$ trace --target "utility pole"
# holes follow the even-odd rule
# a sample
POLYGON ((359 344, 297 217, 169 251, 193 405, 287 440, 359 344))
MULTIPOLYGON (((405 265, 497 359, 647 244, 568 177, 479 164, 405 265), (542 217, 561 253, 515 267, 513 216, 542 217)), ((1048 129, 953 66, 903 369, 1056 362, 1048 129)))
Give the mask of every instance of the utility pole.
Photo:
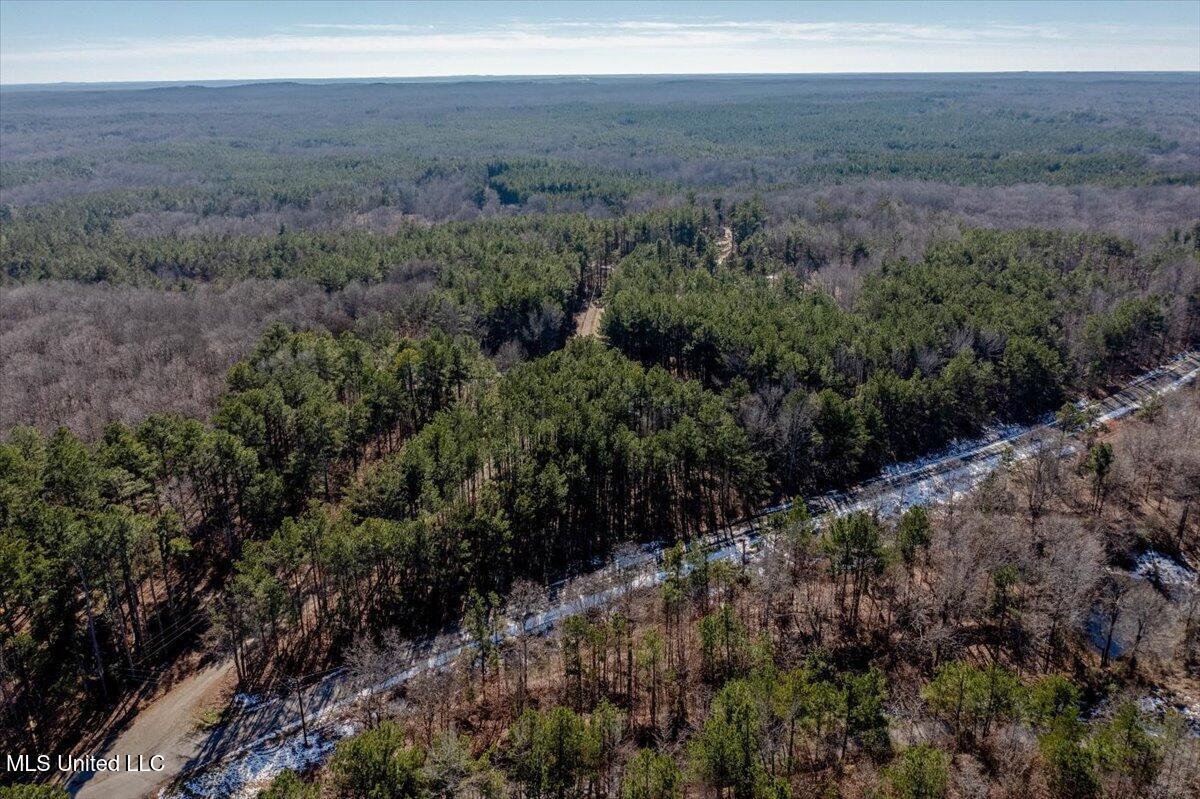
POLYGON ((302 731, 303 745, 307 748, 309 744, 304 703, 302 685, 300 681, 294 677, 290 677, 288 681, 290 691, 295 693, 299 704, 300 716, 302 731))

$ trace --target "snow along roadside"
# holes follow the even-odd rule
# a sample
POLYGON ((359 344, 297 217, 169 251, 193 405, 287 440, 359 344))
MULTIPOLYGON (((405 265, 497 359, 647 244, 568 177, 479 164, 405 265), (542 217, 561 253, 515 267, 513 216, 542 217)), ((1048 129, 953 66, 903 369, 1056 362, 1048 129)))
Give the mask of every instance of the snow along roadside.
MULTIPOLYGON (((1057 427, 1049 418, 1031 426, 1007 426, 990 429, 980 438, 953 443, 939 454, 886 468, 883 474, 851 490, 808 500, 809 506, 824 510, 816 518, 816 523, 861 510, 872 510, 889 517, 911 506, 940 504, 970 491, 1007 460, 1021 459, 1039 451, 1046 443, 1040 435, 1057 427)), ((418 674, 446 668, 471 646, 466 635, 461 633, 449 639, 449 645, 375 685, 347 695, 308 717, 309 729, 319 728, 309 748, 294 739, 301 726, 299 718, 232 751, 220 760, 198 766, 181 791, 171 794, 161 790, 158 796, 179 799, 198 797, 250 797, 284 768, 307 768, 323 760, 337 741, 356 730, 343 717, 362 699, 392 691, 418 674)), ((524 625, 509 620, 497 638, 547 631, 569 616, 610 603, 627 593, 660 585, 668 576, 659 566, 664 545, 645 545, 637 556, 621 558, 586 575, 586 580, 562 581, 550 587, 547 599, 549 609, 528 619, 524 625), (613 583, 601 590, 571 595, 576 585, 613 583)), ((1175 391, 1195 381, 1200 373, 1200 352, 1187 352, 1126 384, 1125 388, 1099 402, 1100 423, 1132 414, 1150 400, 1175 391)), ((760 539, 759 520, 792 507, 790 502, 770 507, 722 535, 710 536, 705 542, 708 560, 750 559, 758 555, 760 539)), ((326 679, 345 683, 349 678, 339 670, 326 679)), ((1067 445, 1061 454, 1073 452, 1075 447, 1067 445)))

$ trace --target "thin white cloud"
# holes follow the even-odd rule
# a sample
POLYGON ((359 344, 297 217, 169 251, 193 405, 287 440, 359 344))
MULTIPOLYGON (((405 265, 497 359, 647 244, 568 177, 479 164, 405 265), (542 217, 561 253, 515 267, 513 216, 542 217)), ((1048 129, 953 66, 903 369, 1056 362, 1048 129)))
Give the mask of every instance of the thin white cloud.
POLYGON ((516 48, 561 51, 589 49, 720 47, 750 47, 764 44, 819 43, 960 44, 976 42, 1006 42, 1014 44, 1042 40, 1066 40, 1073 37, 1054 27, 1005 25, 958 27, 903 24, 857 23, 732 22, 692 23, 623 21, 617 23, 516 25, 472 32, 440 33, 413 26, 317 23, 300 26, 307 29, 336 30, 337 34, 277 34, 249 37, 184 37, 152 40, 122 39, 58 49, 33 50, 6 54, 12 62, 47 61, 65 58, 87 59, 149 57, 186 53, 222 55, 251 53, 304 52, 319 54, 402 51, 457 52, 516 48))
POLYGON ((364 23, 360 24, 338 23, 302 23, 295 26, 302 29, 355 31, 406 31, 429 30, 431 26, 417 26, 404 24, 380 23, 364 23))
POLYGON ((596 22, 517 22, 474 29, 363 23, 304 23, 286 32, 257 36, 186 37, 92 41, 56 48, 6 48, 0 55, 3 81, 165 79, 191 63, 194 77, 211 77, 214 69, 226 76, 234 69, 252 69, 244 77, 347 77, 353 74, 426 75, 479 73, 494 68, 506 74, 696 71, 696 64, 733 71, 811 71, 1044 69, 1188 69, 1200 62, 1200 46, 1188 30, 1141 27, 986 24, 957 25, 850 22, 616 20, 596 22), (293 72, 300 63, 304 74, 293 72))

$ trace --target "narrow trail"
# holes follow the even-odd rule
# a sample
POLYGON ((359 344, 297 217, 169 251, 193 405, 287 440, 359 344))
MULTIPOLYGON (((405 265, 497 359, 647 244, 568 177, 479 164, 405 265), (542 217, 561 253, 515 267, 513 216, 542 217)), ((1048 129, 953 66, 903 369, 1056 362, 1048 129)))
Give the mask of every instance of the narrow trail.
POLYGON ((598 301, 592 301, 581 311, 575 317, 575 330, 574 337, 585 337, 597 335, 604 308, 598 301))
MULTIPOLYGON (((199 749, 200 753, 184 768, 160 775, 164 784, 181 774, 189 775, 175 797, 249 797, 283 768, 300 768, 323 761, 339 739, 355 731, 351 718, 356 703, 366 696, 388 693, 421 672, 441 669, 452 663, 470 646, 462 636, 443 638, 440 648, 428 647, 404 669, 370 688, 357 689, 341 669, 330 673, 307 690, 305 701, 311 742, 305 747, 299 739, 300 719, 292 701, 271 701, 241 713, 230 714, 228 720, 211 731, 199 749)), ((910 506, 942 503, 971 490, 1008 459, 1019 459, 1040 451, 1054 425, 1048 421, 1037 425, 996 427, 977 439, 953 445, 937 455, 887 468, 882 474, 847 491, 806 499, 818 522, 868 508, 888 517, 910 506)), ((609 603, 627 593, 659 585, 667 575, 659 568, 664 544, 645 544, 637 554, 604 565, 577 582, 562 581, 549 587, 546 609, 523 626, 509 621, 501 635, 549 630, 568 616, 609 603)), ((1125 388, 1098 402, 1101 423, 1129 415, 1150 400, 1195 382, 1200 374, 1200 352, 1188 352, 1126 384, 1125 388)), ((748 560, 758 556, 763 518, 789 508, 789 503, 766 508, 756 516, 704 541, 709 560, 748 560)), ((106 793, 113 799, 131 799, 142 794, 106 793)))
MULTIPOLYGON (((604 311, 604 307, 598 298, 592 300, 580 311, 574 317, 574 332, 572 337, 585 337, 597 335, 599 331, 601 321, 604 311)), ((718 265, 724 265, 735 251, 735 245, 731 228, 725 225, 721 230, 721 235, 717 242, 717 248, 716 261, 718 265)), ((606 269, 611 271, 611 267, 600 267, 606 269)))
POLYGON ((717 265, 723 265, 733 253, 735 247, 731 228, 727 226, 722 228, 722 236, 718 242, 717 265))

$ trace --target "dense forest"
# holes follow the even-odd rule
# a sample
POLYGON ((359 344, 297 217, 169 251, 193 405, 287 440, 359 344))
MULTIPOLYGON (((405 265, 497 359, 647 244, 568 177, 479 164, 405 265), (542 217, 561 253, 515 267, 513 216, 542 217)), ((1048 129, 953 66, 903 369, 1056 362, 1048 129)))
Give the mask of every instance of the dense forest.
MULTIPOLYGON (((1195 594, 1163 572, 1106 570, 1107 553, 1169 544, 1181 511, 1198 496, 1196 395, 1188 397, 1144 412, 1116 432, 1088 428, 1092 447, 1068 463, 1039 457, 994 475, 977 494, 930 512, 918 506, 889 521, 865 512, 843 516, 819 531, 802 508, 772 518, 761 558, 751 563, 706 559, 680 543, 665 553, 663 585, 566 619, 554 637, 519 631, 497 643, 490 637, 502 618, 530 617, 540 593, 523 584, 504 608, 478 603, 467 617, 476 644, 450 667, 414 680, 392 704, 364 698, 353 715, 358 733, 339 742, 327 764, 307 779, 288 769, 273 778, 262 797, 605 797, 675 799, 684 796, 782 797, 830 794, 855 797, 1042 796, 1066 799, 1106 796, 1192 796, 1200 786, 1196 720, 1138 695, 1147 682, 1188 680, 1200 656, 1195 594), (1084 630, 1085 596, 1103 596, 1084 630), (1095 452, 1110 452, 1113 469, 1097 472, 1095 452), (1041 511, 1028 515, 1035 494, 1041 511)), ((349 663, 359 685, 385 677, 406 645, 363 637, 353 645, 349 663)))
MULTIPOLYGON (((76 742, 115 709, 144 706, 207 658, 231 660, 244 693, 375 653, 386 643, 480 628, 532 585, 554 584, 608 563, 632 545, 658 549, 671 576, 662 595, 576 619, 538 645, 558 648, 563 673, 497 665, 485 634, 457 703, 436 724, 372 719, 317 778, 324 788, 288 775, 265 795, 676 798, 695 786, 737 799, 780 799, 844 786, 844 795, 941 796, 969 761, 983 787, 1020 738, 1028 782, 1062 796, 1089 796, 1114 786, 1168 796, 1196 756, 1133 704, 1092 725, 1105 681, 1154 688, 1159 672, 1088 651, 1083 631, 1096 612, 1110 612, 1110 632, 1129 622, 1121 595, 1099 574, 1139 556, 1126 527, 1184 568, 1199 555, 1194 490, 1142 477, 1107 431, 1078 420, 1067 405, 1200 346, 1200 104, 1194 75, 607 79, 5 91, 0 136, 0 744, 37 751, 76 742), (959 509, 881 519, 866 513, 817 529, 800 512, 774 524, 778 552, 760 574, 747 566, 711 574, 689 544, 731 529, 764 508, 845 489, 892 466, 1005 426, 1030 425, 1057 413, 1085 449, 1069 468, 1015 466, 959 509), (1031 609, 1046 591, 1046 546, 1090 552, 1092 575, 1051 611, 1031 609), (898 746, 896 695, 951 730, 898 746), (1071 794, 1055 768, 1085 771, 1094 791, 1071 794), (437 783, 434 765, 457 771, 462 786, 437 783)), ((1150 410, 1121 441, 1193 477, 1194 403, 1150 410)))

